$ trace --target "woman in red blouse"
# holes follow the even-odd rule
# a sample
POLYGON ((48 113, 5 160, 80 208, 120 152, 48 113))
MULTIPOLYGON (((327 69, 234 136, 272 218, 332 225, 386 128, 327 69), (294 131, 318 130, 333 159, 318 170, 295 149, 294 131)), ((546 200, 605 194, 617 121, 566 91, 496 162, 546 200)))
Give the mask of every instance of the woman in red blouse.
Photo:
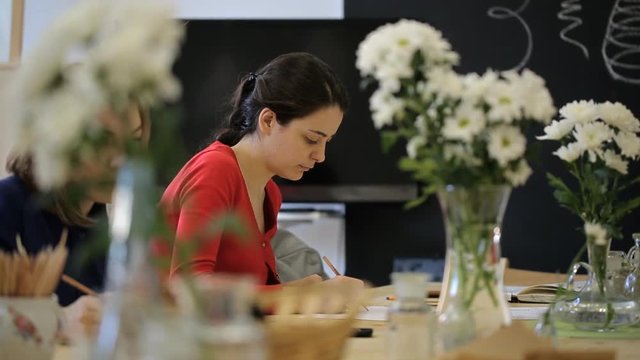
MULTIPOLYGON (((291 53, 277 57, 255 73, 250 73, 242 79, 234 95, 233 106, 226 129, 219 134, 216 141, 190 159, 167 188, 161 200, 161 204, 175 233, 175 240, 170 273, 187 268, 198 274, 221 272, 254 275, 260 285, 276 285, 280 283, 270 242, 277 230, 277 216, 282 200, 280 191, 272 179, 274 175, 291 180, 299 180, 304 173, 325 160, 325 148, 340 126, 348 102, 345 89, 334 73, 323 61, 308 53, 291 53), (206 225, 230 212, 237 214, 243 219, 249 235, 241 238, 229 232, 207 236, 187 262, 179 261, 178 248, 193 239, 206 225)), ((321 280, 320 276, 313 276, 295 282, 300 285, 321 280)), ((342 277, 338 280, 362 284, 360 280, 342 277)))

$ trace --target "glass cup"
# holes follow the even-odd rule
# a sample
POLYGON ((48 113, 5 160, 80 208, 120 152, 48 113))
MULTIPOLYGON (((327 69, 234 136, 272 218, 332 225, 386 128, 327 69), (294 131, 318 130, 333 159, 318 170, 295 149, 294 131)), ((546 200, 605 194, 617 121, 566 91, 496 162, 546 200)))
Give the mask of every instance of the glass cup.
POLYGON ((630 272, 630 269, 627 260, 627 254, 623 251, 609 251, 607 258, 607 262, 606 283, 608 292, 612 295, 618 295, 623 296, 625 293, 625 281, 630 272))

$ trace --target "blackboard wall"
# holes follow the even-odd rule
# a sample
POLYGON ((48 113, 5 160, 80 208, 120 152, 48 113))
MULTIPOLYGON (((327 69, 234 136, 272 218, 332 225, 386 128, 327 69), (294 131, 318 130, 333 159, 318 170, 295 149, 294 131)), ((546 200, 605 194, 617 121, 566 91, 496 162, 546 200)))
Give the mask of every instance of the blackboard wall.
MULTIPOLYGON (((583 8, 569 14, 581 18, 582 24, 567 35, 583 44, 589 51, 588 59, 579 48, 562 40, 559 33, 571 23, 558 18, 561 1, 535 0, 528 2, 476 0, 405 0, 387 1, 345 0, 345 21, 199 21, 189 23, 183 53, 176 66, 176 72, 185 85, 184 101, 186 116, 183 135, 193 151, 210 139, 211 132, 224 117, 225 99, 237 82, 238 75, 254 70, 261 64, 278 54, 289 51, 307 51, 315 53, 333 66, 345 82, 352 97, 353 105, 335 141, 329 148, 326 163, 299 184, 408 184, 411 180, 394 167, 399 151, 388 156, 380 153, 378 136, 368 116, 367 99, 370 92, 360 91, 358 75, 354 67, 356 46, 366 33, 382 23, 404 17, 425 21, 442 31, 462 58, 458 72, 482 72, 486 69, 506 70, 522 62, 529 46, 531 50, 526 66, 546 79, 557 107, 576 99, 621 101, 640 116, 639 86, 612 80, 605 66, 601 50, 614 0, 583 0, 577 3, 583 8), (493 7, 505 7, 519 12, 521 21, 514 18, 494 19, 487 13, 493 7), (521 20, 529 28, 532 42, 528 42, 527 34, 521 20)), ((437 201, 433 198, 410 212, 402 209, 402 202, 347 202, 346 228, 347 246, 347 274, 371 280, 376 284, 388 283, 393 259, 399 257, 442 257, 444 253, 444 231, 437 201)), ((542 143, 542 156, 534 166, 534 174, 525 186, 513 191, 504 221, 502 251, 514 267, 551 271, 564 271, 583 241, 578 229, 581 224, 577 218, 557 205, 544 177, 545 172, 565 173, 560 160, 552 156, 553 144, 542 143)), ((626 249, 631 246, 630 234, 640 230, 637 211, 624 222, 625 239, 613 243, 613 248, 626 249)), ((630 169, 632 174, 638 174, 638 167, 630 169)), ((631 60, 640 65, 640 57, 631 60)), ((640 195, 637 191, 626 196, 640 195)), ((535 134, 528 134, 531 142, 535 134)))

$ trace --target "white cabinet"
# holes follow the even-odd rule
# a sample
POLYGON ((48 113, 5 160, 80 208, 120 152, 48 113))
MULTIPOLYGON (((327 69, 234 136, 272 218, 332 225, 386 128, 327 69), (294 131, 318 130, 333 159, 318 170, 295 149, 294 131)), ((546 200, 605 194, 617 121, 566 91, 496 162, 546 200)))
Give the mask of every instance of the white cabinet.
MULTIPOLYGON (((341 274, 344 274, 346 266, 345 245, 345 222, 344 218, 345 210, 345 205, 342 203, 283 203, 281 210, 278 216, 278 226, 291 232, 319 252, 321 256, 326 256, 334 265, 341 274)), ((333 278, 333 271, 324 264, 325 273, 333 278)))

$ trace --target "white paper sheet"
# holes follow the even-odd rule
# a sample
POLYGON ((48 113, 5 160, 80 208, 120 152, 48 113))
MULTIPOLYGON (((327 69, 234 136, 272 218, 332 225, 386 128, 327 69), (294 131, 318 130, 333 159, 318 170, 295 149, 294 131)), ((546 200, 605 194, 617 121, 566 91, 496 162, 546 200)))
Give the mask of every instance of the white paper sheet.
POLYGON ((517 320, 538 320, 547 309, 547 306, 537 306, 535 307, 510 307, 510 312, 512 319, 517 320))

